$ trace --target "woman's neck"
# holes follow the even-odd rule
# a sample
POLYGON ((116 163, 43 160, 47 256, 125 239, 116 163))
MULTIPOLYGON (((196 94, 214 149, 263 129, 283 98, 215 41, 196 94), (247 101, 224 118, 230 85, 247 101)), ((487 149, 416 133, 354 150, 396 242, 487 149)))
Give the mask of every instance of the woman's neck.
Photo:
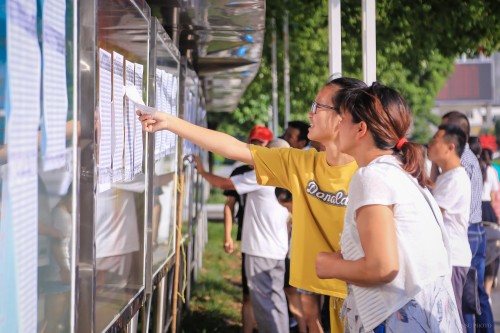
POLYGON ((375 147, 369 147, 371 148, 363 149, 358 149, 353 155, 359 167, 364 167, 366 166, 375 159, 381 156, 388 155, 392 155, 394 151, 390 150, 382 150, 375 147))

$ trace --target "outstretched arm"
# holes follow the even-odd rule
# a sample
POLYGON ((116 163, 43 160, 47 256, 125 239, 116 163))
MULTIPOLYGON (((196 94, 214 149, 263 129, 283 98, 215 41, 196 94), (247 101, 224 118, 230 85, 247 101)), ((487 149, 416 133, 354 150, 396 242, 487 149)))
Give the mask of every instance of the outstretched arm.
POLYGON ((163 112, 156 112, 152 115, 143 113, 137 111, 144 131, 152 133, 161 130, 168 130, 193 143, 205 149, 221 155, 227 158, 244 162, 250 165, 255 165, 248 144, 238 140, 231 136, 224 133, 211 130, 195 125, 176 117, 163 112))
POLYGON ((203 166, 202 160, 198 156, 194 156, 194 159, 198 173, 213 186, 220 188, 224 190, 235 190, 234 184, 233 183, 230 178, 227 178, 216 175, 206 171, 205 170, 203 166))

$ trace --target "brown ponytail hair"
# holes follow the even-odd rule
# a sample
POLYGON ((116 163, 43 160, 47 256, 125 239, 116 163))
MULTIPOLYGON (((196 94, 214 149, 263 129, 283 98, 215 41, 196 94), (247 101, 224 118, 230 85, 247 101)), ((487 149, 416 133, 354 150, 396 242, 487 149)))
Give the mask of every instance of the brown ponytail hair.
POLYGON ((400 140, 404 139, 412 123, 412 117, 408 106, 401 95, 397 91, 375 82, 370 87, 340 91, 335 98, 334 105, 338 105, 346 112, 351 113, 354 123, 358 123, 364 121, 374 140, 376 147, 383 150, 392 150, 402 163, 402 168, 407 172, 417 179, 418 183, 423 187, 429 186, 431 182, 425 171, 425 165, 424 150, 421 145, 404 140, 400 142, 400 140))

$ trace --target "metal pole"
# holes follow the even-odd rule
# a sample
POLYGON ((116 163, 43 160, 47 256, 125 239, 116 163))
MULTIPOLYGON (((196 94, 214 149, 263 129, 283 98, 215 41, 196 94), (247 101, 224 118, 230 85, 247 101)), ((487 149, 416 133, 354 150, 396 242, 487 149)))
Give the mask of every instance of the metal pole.
MULTIPOLYGON (((77 28, 78 32, 77 46, 74 51, 78 53, 78 67, 74 67, 78 82, 76 87, 78 97, 75 101, 77 110, 75 120, 81 127, 80 136, 76 142, 78 147, 77 158, 74 163, 79 166, 79 174, 76 179, 78 196, 73 196, 73 208, 80 208, 74 211, 73 222, 77 229, 77 236, 74 240, 78 257, 75 258, 76 266, 76 284, 75 289, 78 294, 74 308, 76 309, 76 322, 75 332, 88 332, 92 333, 96 331, 95 323, 96 297, 95 240, 95 190, 94 185, 97 177, 93 159, 87 158, 95 153, 94 145, 88 144, 94 142, 94 115, 97 103, 97 90, 96 47, 98 19, 98 7, 97 0, 80 1, 75 9, 80 13, 92 13, 88 15, 79 15, 77 28)), ((75 195, 75 187, 72 191, 75 195)))
POLYGON ((166 289, 168 285, 166 282, 167 277, 166 276, 161 279, 157 289, 156 310, 155 333, 164 333, 164 327, 165 323, 164 322, 166 307, 166 289))
POLYGON ((267 110, 268 114, 268 125, 267 125, 269 129, 272 129, 273 127, 273 111, 272 106, 269 105, 267 110))
POLYGON ((288 11, 285 11, 283 30, 284 48, 284 86, 285 102, 285 106, 284 129, 287 128, 290 116, 290 81, 289 58, 289 28, 288 11))
POLYGON ((363 63, 363 80, 369 85, 376 81, 376 4, 375 0, 362 0, 362 41, 363 63))
POLYGON ((176 250, 175 255, 174 278, 173 286, 172 317, 172 321, 171 332, 175 333, 177 332, 178 312, 179 277, 180 263, 180 252, 182 233, 181 235, 182 221, 182 209, 183 197, 184 175, 182 168, 179 173, 178 190, 177 196, 178 200, 177 205, 176 237, 175 244, 175 248, 176 250))
POLYGON ((129 333, 137 333, 138 325, 138 320, 139 312, 137 312, 131 319, 129 323, 126 326, 126 332, 129 333))
POLYGON ((277 136, 278 128, 278 85, 277 62, 277 56, 276 33, 276 28, 275 19, 273 18, 271 22, 272 30, 272 94, 273 116, 273 126, 271 130, 275 136, 277 136))
POLYGON ((330 75, 338 73, 342 73, 341 43, 341 9, 340 0, 329 0, 328 4, 329 42, 329 65, 330 75))

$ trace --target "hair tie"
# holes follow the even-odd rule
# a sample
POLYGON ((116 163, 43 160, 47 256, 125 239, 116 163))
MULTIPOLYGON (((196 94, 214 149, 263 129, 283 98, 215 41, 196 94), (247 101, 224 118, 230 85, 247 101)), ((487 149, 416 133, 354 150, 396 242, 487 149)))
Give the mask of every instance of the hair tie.
POLYGON ((399 140, 396 145, 397 150, 401 150, 402 146, 409 141, 405 138, 403 138, 399 140))

